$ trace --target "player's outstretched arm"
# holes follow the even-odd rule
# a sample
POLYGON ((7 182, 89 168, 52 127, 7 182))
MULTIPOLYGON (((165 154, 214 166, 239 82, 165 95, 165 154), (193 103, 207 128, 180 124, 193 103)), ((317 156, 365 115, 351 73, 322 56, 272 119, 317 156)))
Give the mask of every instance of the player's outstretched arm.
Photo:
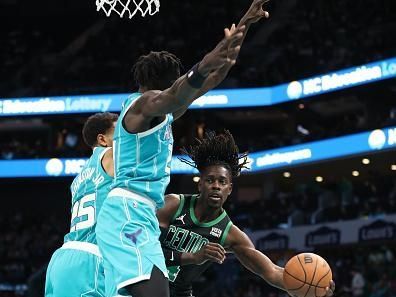
MULTIPOLYGON (((232 61, 236 61, 237 59, 244 40, 249 29, 251 24, 258 22, 262 18, 269 18, 269 13, 263 9, 263 5, 270 0, 253 0, 251 5, 245 14, 239 22, 237 28, 234 23, 229 30, 231 34, 238 28, 244 27, 243 35, 241 39, 238 39, 235 43, 231 45, 230 50, 228 53, 228 58, 232 61)), ((221 67, 212 72, 205 81, 203 85, 197 93, 194 100, 200 97, 206 93, 210 90, 218 86, 225 78, 228 74, 230 70, 235 63, 226 63, 221 67)), ((183 115, 188 108, 189 105, 186 105, 174 113, 174 118, 176 119, 183 115)))
MULTIPOLYGON (((253 0, 251 5, 245 14, 241 19, 236 27, 233 25, 230 30, 232 32, 238 28, 243 27, 245 28, 243 32, 243 37, 232 44, 232 48, 236 48, 239 50, 229 51, 229 59, 236 61, 238 57, 241 47, 249 29, 252 24, 257 22, 263 18, 269 18, 269 13, 263 9, 263 5, 270 0, 253 0)), ((208 86, 205 86, 202 91, 205 91, 205 87, 207 88, 210 87, 211 89, 215 87, 223 81, 234 64, 225 64, 212 73, 208 79, 208 86)))
MULTIPOLYGON (((284 268, 275 265, 266 255, 255 249, 254 245, 247 235, 234 225, 233 225, 230 230, 225 242, 229 249, 234 252, 240 263, 252 272, 256 274, 273 286, 286 291, 283 280, 283 274, 284 268)), ((326 289, 326 296, 328 297, 332 296, 335 289, 335 283, 331 280, 329 285, 326 289)))
MULTIPOLYGON (((245 29, 243 32, 243 37, 234 43, 232 47, 236 48, 241 47, 243 43, 251 25, 252 24, 257 22, 263 18, 269 18, 269 12, 263 9, 263 5, 270 0, 253 0, 251 5, 239 22, 236 28, 235 28, 234 24, 231 28, 231 32, 237 28, 244 27, 245 29)), ((226 76, 233 65, 224 65, 211 74, 213 76, 217 78, 217 81, 222 78, 221 82, 226 76)), ((229 58, 236 61, 239 54, 239 50, 237 51, 229 52, 229 58)))
POLYGON ((233 225, 230 230, 225 242, 227 248, 231 250, 236 256, 242 265, 251 271, 261 277, 270 284, 280 289, 285 290, 283 279, 283 268, 276 265, 266 256, 259 251, 255 249, 254 245, 247 235, 234 225, 233 225))
POLYGON ((269 13, 263 9, 263 5, 270 1, 271 0, 253 0, 251 5, 248 10, 242 18, 238 24, 238 27, 244 25, 249 26, 253 23, 257 22, 264 17, 264 18, 268 18, 269 17, 269 13))
MULTIPOLYGON (((140 99, 136 101, 134 111, 131 115, 141 114, 145 118, 152 118, 161 116, 169 113, 173 113, 183 106, 191 104, 196 97, 197 92, 202 86, 205 80, 211 72, 221 67, 225 64, 232 63, 236 63, 228 58, 228 52, 235 50, 235 45, 243 36, 244 26, 236 30, 231 34, 228 28, 225 29, 225 36, 217 45, 214 49, 210 52, 196 65, 192 69, 175 81, 171 87, 163 91, 148 91, 143 94, 140 99)), ((132 128, 126 130, 133 130, 133 126, 132 128)), ((127 118, 129 113, 128 111, 127 118)))

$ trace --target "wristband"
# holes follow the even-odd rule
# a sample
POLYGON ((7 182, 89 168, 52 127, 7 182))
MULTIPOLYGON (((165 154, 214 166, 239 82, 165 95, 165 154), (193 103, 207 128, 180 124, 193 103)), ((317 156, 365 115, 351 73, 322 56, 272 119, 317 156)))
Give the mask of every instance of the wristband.
POLYGON ((187 73, 187 80, 191 87, 192 86, 194 88, 199 89, 201 88, 203 84, 206 79, 206 77, 201 75, 198 71, 198 69, 199 63, 198 63, 192 67, 187 73))

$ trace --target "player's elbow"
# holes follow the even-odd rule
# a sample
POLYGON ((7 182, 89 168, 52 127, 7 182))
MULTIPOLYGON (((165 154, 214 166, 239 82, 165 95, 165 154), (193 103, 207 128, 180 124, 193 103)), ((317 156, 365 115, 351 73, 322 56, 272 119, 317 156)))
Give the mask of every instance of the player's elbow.
POLYGON ((149 99, 142 107, 142 112, 143 116, 151 117, 156 116, 160 116, 165 115, 169 113, 172 113, 179 109, 180 101, 172 92, 168 92, 167 90, 157 94, 149 99))
POLYGON ((172 87, 164 91, 160 94, 157 96, 159 96, 158 100, 162 102, 165 102, 169 110, 168 112, 174 112, 176 111, 186 104, 186 102, 190 96, 189 92, 183 92, 183 90, 182 89, 175 86, 173 87, 172 85, 172 87))

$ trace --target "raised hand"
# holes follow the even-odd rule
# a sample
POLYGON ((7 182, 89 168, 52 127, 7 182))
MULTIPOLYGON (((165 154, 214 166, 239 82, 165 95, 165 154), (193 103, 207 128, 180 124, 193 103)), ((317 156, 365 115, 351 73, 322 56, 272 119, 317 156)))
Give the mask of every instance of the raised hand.
MULTIPOLYGON (((231 34, 239 28, 243 26, 246 27, 243 33, 245 35, 236 42, 232 43, 229 48, 228 57, 231 61, 236 61, 237 58, 244 39, 249 28, 251 24, 257 22, 263 18, 269 18, 269 13, 263 9, 263 5, 270 0, 253 0, 251 5, 236 27, 234 23, 229 30, 231 34)), ((232 65, 236 64, 234 62, 232 65)))
POLYGON ((253 0, 253 1, 250 7, 244 16, 241 20, 240 24, 250 23, 254 23, 258 21, 263 17, 267 18, 269 17, 269 13, 263 9, 263 5, 268 2, 270 1, 268 0, 253 0))
POLYGON ((225 36, 212 51, 205 56, 201 62, 198 69, 199 73, 203 75, 203 76, 207 76, 210 72, 219 68, 226 64, 234 65, 236 61, 229 58, 229 53, 232 52, 239 51, 240 47, 239 44, 244 35, 245 26, 241 26, 238 28, 224 28, 224 34, 225 36))
MULTIPOLYGON (((237 40, 240 42, 230 44, 228 50, 228 59, 231 66, 233 66, 236 62, 236 60, 239 54, 241 47, 241 40, 237 40)), ((235 25, 236 24, 233 24, 230 29, 226 29, 229 31, 224 30, 227 37, 227 34, 234 34, 234 33, 237 29, 235 25)))
POLYGON ((329 285, 330 286, 326 287, 326 297, 330 297, 333 296, 333 295, 335 291, 335 282, 332 280, 331 280, 329 285))

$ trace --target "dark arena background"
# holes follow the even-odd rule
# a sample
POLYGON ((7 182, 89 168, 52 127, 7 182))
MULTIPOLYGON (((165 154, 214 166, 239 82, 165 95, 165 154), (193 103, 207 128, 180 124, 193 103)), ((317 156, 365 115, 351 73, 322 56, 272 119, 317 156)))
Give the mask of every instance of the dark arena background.
MULTIPOLYGON (((271 17, 252 26, 235 66, 221 85, 196 101, 185 115, 174 124, 174 159, 168 193, 196 193, 197 177, 191 169, 179 162, 180 148, 191 144, 208 130, 230 129, 242 153, 248 150, 251 168, 234 181, 234 189, 225 207, 233 222, 248 234, 257 247, 282 267, 294 255, 303 251, 311 251, 323 256, 331 266, 336 284, 336 296, 393 297, 396 292, 396 0, 273 0, 265 6, 271 17)), ((119 112, 122 100, 136 89, 130 69, 137 57, 152 50, 168 50, 180 57, 187 71, 222 39, 223 27, 238 21, 250 4, 249 0, 186 1, 162 0, 159 13, 144 18, 136 16, 130 20, 96 11, 95 1, 37 0, 0 0, 0 200, 0 297, 40 296, 40 288, 31 285, 31 279, 43 273, 54 250, 61 246, 70 222, 70 184, 90 153, 81 136, 82 124, 92 113, 103 111, 119 112)), ((223 265, 214 265, 195 284, 196 297, 269 297, 286 296, 242 267, 231 254, 223 265)))

